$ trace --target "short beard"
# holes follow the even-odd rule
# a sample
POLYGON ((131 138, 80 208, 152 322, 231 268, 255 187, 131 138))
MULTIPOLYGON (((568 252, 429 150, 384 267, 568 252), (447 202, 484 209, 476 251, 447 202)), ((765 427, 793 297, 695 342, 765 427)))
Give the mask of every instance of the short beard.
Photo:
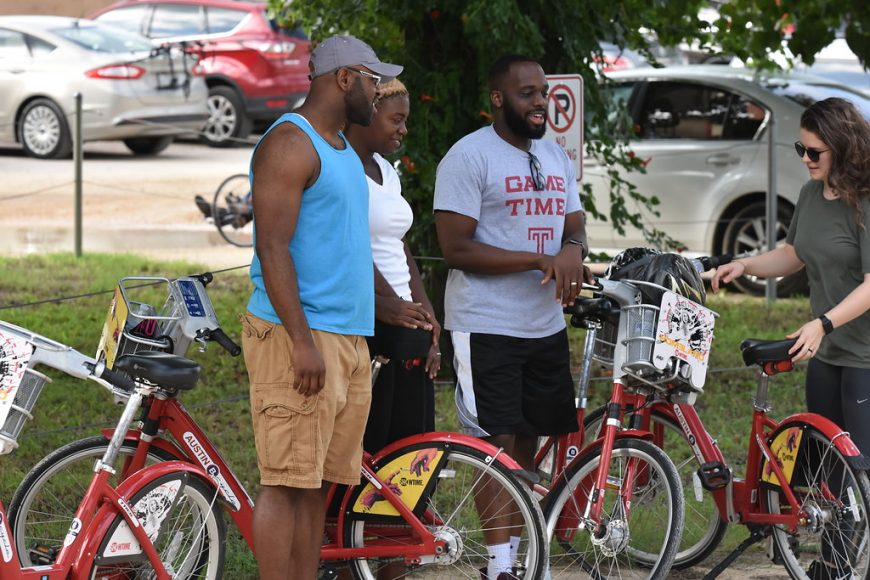
POLYGON ((507 126, 514 134, 522 138, 535 139, 541 139, 545 134, 547 129, 546 116, 545 112, 545 123, 540 127, 531 126, 511 105, 505 102, 503 108, 504 119, 507 126))
POLYGON ((371 102, 367 97, 361 85, 362 79, 358 77, 351 88, 345 95, 345 113, 349 123, 364 126, 369 126, 373 120, 374 114, 374 109, 371 102))

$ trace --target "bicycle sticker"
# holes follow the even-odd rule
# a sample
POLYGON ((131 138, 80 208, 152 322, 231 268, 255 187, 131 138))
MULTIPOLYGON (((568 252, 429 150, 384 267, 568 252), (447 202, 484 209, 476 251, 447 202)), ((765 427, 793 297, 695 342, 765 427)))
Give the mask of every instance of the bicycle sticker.
POLYGON ((0 513, 0 555, 2 555, 3 561, 7 563, 12 560, 13 553, 10 539, 7 533, 5 521, 2 513, 0 513))
POLYGON ((82 523, 80 519, 76 517, 72 521, 68 533, 65 538, 63 545, 66 547, 72 544, 75 540, 82 528, 82 523))
POLYGON ((228 502, 238 511, 241 506, 237 497, 233 492, 227 481, 221 473, 219 467, 206 452, 192 432, 185 432, 182 437, 185 442, 193 454, 216 484, 221 493, 228 502))
MULTIPOLYGON (((132 511, 134 517, 142 526, 149 538, 153 543, 159 534, 161 525, 169 513, 182 486, 180 478, 163 483, 151 490, 133 506, 132 511)), ((125 520, 120 522, 111 537, 106 543, 102 554, 103 558, 134 555, 142 552, 142 548, 125 520)))
POLYGON ((10 334, 5 334, 0 329, 0 428, 4 425, 7 417, 12 408, 16 393, 23 381, 26 369, 33 352, 33 348, 30 342, 20 337, 10 334))
POLYGON ((652 361, 655 367, 664 370, 670 365, 673 358, 683 361, 691 368, 689 380, 694 388, 701 389, 704 385, 712 341, 715 321, 715 313, 707 308, 670 291, 663 293, 652 361))
MULTIPOLYGON (((790 484, 802 438, 803 430, 800 426, 794 426, 779 432, 770 446, 773 456, 782 470, 786 480, 786 484, 790 484)), ((762 481, 773 485, 780 486, 778 479, 769 461, 765 460, 763 468, 762 481)))
POLYGON ((122 296, 120 286, 116 286, 113 298, 109 308, 102 332, 96 355, 97 360, 101 360, 104 355, 106 368, 112 369, 116 356, 117 356, 118 346, 129 314, 126 302, 122 296))
MULTIPOLYGON (((378 469, 377 474, 389 487, 410 509, 414 510, 427 487, 436 467, 443 455, 443 451, 432 448, 427 448, 406 453, 394 459, 378 469)), ((360 514, 371 514, 389 516, 399 516, 398 510, 385 499, 383 495, 372 483, 368 483, 363 489, 355 503, 352 512, 360 514)))

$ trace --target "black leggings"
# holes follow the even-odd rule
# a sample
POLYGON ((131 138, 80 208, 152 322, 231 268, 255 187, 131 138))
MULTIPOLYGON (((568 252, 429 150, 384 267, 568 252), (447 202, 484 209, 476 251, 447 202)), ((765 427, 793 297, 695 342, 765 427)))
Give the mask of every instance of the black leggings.
POLYGON ((852 439, 864 455, 870 456, 870 369, 835 366, 813 358, 808 365, 806 381, 806 397, 808 410, 826 417, 850 433, 852 439))

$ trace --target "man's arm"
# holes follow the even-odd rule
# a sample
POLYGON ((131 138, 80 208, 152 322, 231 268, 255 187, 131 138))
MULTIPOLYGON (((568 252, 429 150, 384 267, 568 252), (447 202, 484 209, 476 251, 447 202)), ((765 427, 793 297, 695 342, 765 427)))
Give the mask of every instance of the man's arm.
POLYGON ((253 160, 254 180, 252 191, 254 214, 257 232, 256 249, 262 268, 265 287, 270 301, 293 343, 292 363, 294 374, 294 388, 305 396, 318 393, 325 384, 325 364, 315 344, 300 301, 295 266, 289 251, 289 244, 295 233, 300 211, 303 189, 319 175, 319 159, 310 142, 303 132, 291 124, 286 123, 272 130, 259 146, 253 160))
POLYGON ((435 215, 437 238, 445 260, 451 268, 479 274, 502 274, 536 270, 540 270, 549 276, 553 257, 549 255, 501 249, 478 241, 473 238, 478 223, 475 219, 458 213, 438 210, 435 215))

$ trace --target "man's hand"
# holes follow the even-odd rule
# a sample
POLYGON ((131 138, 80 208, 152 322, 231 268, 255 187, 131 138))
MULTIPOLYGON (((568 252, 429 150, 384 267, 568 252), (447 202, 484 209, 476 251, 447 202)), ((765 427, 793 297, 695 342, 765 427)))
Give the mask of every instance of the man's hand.
POLYGON ((442 355, 440 349, 439 343, 441 328, 435 317, 430 314, 430 320, 432 324, 432 344, 429 350, 425 366, 425 371, 428 375, 430 379, 434 379, 441 367, 442 355))
POLYGON ((313 342, 300 341, 293 344, 293 351, 292 362, 294 374, 294 382, 293 387, 305 397, 317 394, 323 389, 325 382, 326 367, 321 354, 313 342))
POLYGON ((591 283, 595 281, 590 270, 583 264, 582 247, 574 244, 568 244, 562 248, 556 256, 552 257, 548 265, 546 260, 541 262, 547 269, 542 269, 545 275, 541 282, 542 285, 547 283, 552 279, 556 280, 555 299, 561 303, 563 307, 570 306, 579 293, 583 283, 591 283))
POLYGON ((421 328, 425 330, 433 330, 432 317, 423 307, 421 303, 410 302, 397 297, 392 297, 376 296, 376 315, 377 319, 389 325, 398 326, 409 328, 421 328))

